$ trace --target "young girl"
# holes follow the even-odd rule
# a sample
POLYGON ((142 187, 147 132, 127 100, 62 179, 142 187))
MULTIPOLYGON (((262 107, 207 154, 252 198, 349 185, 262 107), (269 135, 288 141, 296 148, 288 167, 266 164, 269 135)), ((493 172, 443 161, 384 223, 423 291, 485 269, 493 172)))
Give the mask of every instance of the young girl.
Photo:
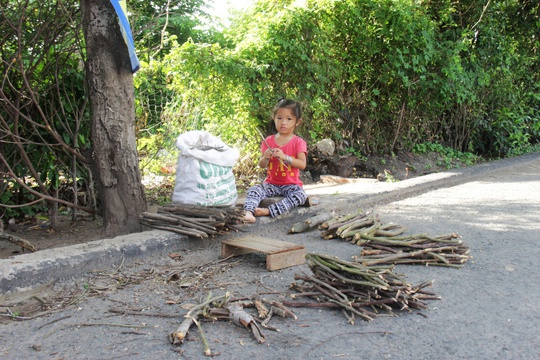
POLYGON ((273 111, 273 120, 278 133, 267 137, 261 145, 262 156, 258 165, 267 169, 267 176, 263 183, 249 188, 244 206, 246 213, 244 221, 252 223, 256 221, 255 217, 268 216, 275 217, 305 203, 307 196, 302 187, 302 183, 299 177, 299 171, 305 169, 306 165, 307 144, 302 138, 294 134, 296 128, 302 122, 300 102, 289 99, 280 99, 273 111), (282 200, 265 208, 258 207, 261 201, 267 197, 283 196, 282 200))

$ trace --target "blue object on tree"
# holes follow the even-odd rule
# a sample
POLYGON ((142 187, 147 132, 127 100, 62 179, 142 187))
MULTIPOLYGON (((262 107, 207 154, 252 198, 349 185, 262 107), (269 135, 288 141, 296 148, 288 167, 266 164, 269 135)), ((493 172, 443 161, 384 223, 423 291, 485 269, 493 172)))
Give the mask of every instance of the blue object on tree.
POLYGON ((128 21, 126 13, 126 0, 110 0, 119 18, 120 23, 120 27, 128 48, 130 59, 132 71, 134 73, 140 69, 140 63, 136 54, 135 49, 134 42, 129 22, 128 21))

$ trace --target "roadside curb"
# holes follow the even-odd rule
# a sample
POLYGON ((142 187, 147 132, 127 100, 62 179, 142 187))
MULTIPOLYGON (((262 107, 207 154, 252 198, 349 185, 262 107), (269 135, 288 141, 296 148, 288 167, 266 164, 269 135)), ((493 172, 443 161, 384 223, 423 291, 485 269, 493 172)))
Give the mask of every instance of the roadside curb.
POLYGON ((49 249, 5 259, 0 259, 0 292, 4 293, 22 291, 27 290, 59 280, 63 280, 79 276, 89 272, 121 265, 125 262, 130 262, 143 257, 161 255, 186 249, 192 247, 195 241, 202 246, 206 240, 192 240, 184 236, 160 230, 152 230, 116 237, 117 238, 97 240, 87 243, 59 248, 49 249))

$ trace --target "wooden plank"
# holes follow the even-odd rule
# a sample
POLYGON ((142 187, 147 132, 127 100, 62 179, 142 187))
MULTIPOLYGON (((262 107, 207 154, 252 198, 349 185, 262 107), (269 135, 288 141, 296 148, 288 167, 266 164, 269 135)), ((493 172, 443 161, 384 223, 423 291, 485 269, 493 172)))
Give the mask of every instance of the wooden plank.
POLYGON ((226 247, 234 247, 252 250, 252 252, 262 252, 266 254, 272 254, 294 250, 304 248, 302 245, 292 243, 264 237, 256 235, 250 235, 230 240, 226 240, 222 242, 222 247, 224 243, 226 247))
POLYGON ((221 258, 226 258, 232 256, 238 256, 251 253, 256 252, 256 251, 239 247, 233 246, 223 243, 222 244, 221 258))
POLYGON ((305 263, 305 256, 306 252, 304 246, 292 243, 264 237, 256 235, 250 235, 234 239, 222 241, 222 251, 221 255, 223 259, 230 256, 237 256, 257 252, 263 252, 266 256, 266 268, 270 271, 305 263))
POLYGON ((266 270, 272 271, 288 267, 304 264, 305 260, 306 251, 303 247, 303 249, 293 250, 286 252, 275 254, 271 254, 267 255, 266 260, 266 270))

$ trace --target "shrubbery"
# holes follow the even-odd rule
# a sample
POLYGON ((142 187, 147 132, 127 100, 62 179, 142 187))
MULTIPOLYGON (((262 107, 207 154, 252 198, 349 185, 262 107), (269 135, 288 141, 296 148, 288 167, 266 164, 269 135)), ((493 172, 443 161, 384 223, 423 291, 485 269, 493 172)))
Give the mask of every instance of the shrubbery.
MULTIPOLYGON (((521 154, 536 146, 539 138, 538 73, 538 41, 534 37, 538 32, 538 16, 527 1, 505 1, 484 5, 467 2, 426 2, 387 0, 337 1, 321 0, 300 2, 261 0, 233 20, 231 28, 225 31, 227 45, 189 42, 175 45, 163 60, 158 80, 165 82, 173 97, 158 122, 169 122, 169 128, 177 133, 194 129, 206 129, 249 154, 256 153, 260 139, 255 130, 257 126, 271 133, 270 112, 277 99, 284 96, 296 98, 304 104, 304 123, 299 133, 312 142, 329 136, 351 152, 365 155, 412 150, 415 145, 428 142, 440 144, 458 151, 493 157, 521 154)), ((154 80, 149 71, 140 74, 148 83, 154 80)))

